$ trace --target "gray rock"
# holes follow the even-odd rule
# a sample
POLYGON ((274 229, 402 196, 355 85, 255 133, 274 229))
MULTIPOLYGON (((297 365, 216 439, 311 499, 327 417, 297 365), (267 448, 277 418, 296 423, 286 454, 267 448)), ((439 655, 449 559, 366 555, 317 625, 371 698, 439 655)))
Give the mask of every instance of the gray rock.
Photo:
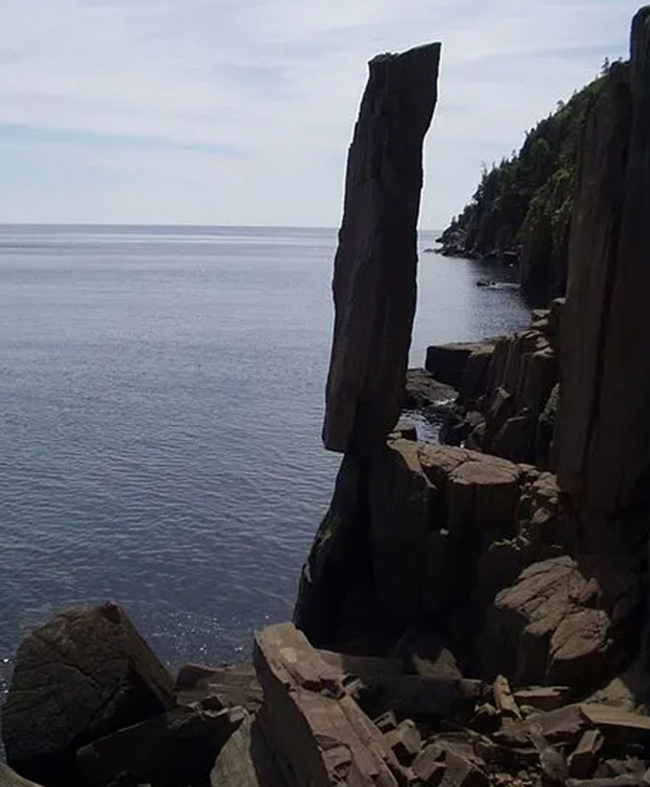
POLYGON ((344 214, 334 266, 335 325, 327 388, 323 439, 326 449, 369 457, 379 455, 401 412, 416 296, 417 241, 416 232, 422 182, 422 144, 436 104, 440 44, 431 44, 397 55, 381 55, 371 60, 368 84, 363 97, 348 160, 344 214))
POLYGON ((129 725, 137 723, 170 709, 174 704, 171 678, 120 607, 108 603, 98 607, 78 607, 67 610, 27 636, 18 649, 11 685, 2 710, 2 732, 8 763, 23 775, 38 781, 48 779, 51 784, 53 773, 64 783, 75 774, 74 755, 82 745, 129 725))

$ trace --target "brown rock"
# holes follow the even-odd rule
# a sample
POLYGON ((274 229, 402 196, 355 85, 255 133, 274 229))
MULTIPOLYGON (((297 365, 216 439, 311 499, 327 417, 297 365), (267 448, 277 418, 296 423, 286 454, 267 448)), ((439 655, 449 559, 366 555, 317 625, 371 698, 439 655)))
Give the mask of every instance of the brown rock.
POLYGON ((375 784, 379 787, 397 787, 391 769, 399 768, 394 755, 386 746, 382 735, 351 698, 345 695, 340 686, 340 673, 325 663, 302 634, 289 624, 277 624, 255 634, 254 661, 265 698, 265 729, 270 745, 280 759, 287 774, 298 784, 312 784, 316 787, 329 787, 335 783, 375 784))
POLYGON ((429 632, 417 632, 410 639, 407 645, 407 650, 410 663, 414 671, 422 677, 459 679, 463 677, 453 653, 449 649, 444 647, 441 641, 429 632))
POLYGON ((371 549, 374 566, 374 577, 378 595, 384 609, 396 620, 407 622, 418 618, 425 567, 424 545, 432 527, 432 520, 440 495, 424 473, 419 460, 419 444, 402 440, 392 443, 377 461, 373 462, 367 473, 367 482, 371 529, 371 549))
POLYGON ((563 686, 540 686, 520 689, 515 692, 514 696, 519 705, 526 705, 541 711, 549 711, 565 705, 569 697, 570 691, 569 687, 563 686))
POLYGON ((449 750, 446 754, 445 761, 445 773, 440 787, 488 787, 489 781, 486 773, 469 760, 453 751, 449 750))
POLYGON ((401 659, 395 658, 352 655, 324 650, 318 650, 318 655, 329 665, 342 674, 348 674, 363 678, 373 678, 388 675, 402 674, 403 666, 401 659))
POLYGON ((69 609, 28 635, 19 647, 11 685, 2 709, 2 735, 9 764, 26 777, 52 782, 54 774, 63 784, 75 777, 74 757, 77 749, 88 742, 161 713, 174 705, 171 678, 120 607, 109 603, 98 607, 77 607, 69 609))
POLYGON ((549 681, 570 685, 574 691, 585 690, 600 682, 615 665, 618 655, 616 638, 611 635, 615 610, 623 598, 633 599, 638 593, 637 579, 626 564, 606 559, 584 558, 578 562, 565 556, 536 563, 524 570, 514 586, 500 592, 488 610, 486 617, 487 625, 479 646, 479 654, 484 653, 484 667, 488 672, 498 666, 518 684, 549 681))
POLYGON ((402 716, 443 718, 453 716, 459 704, 469 701, 474 702, 484 694, 485 686, 481 681, 467 679, 441 678, 427 678, 411 675, 378 677, 374 683, 375 699, 378 707, 393 710, 402 716))
POLYGON ((397 728, 397 722, 394 711, 390 710, 383 713, 378 717, 374 719, 375 726, 383 733, 387 733, 397 728))
POLYGON ((445 773, 446 768, 445 761, 445 750, 437 744, 433 744, 424 748, 417 757, 412 766, 413 773, 426 785, 430 785, 434 786, 440 784, 445 773))
POLYGON ((406 391, 404 405, 405 409, 420 409, 434 407, 456 400, 457 394, 456 389, 435 379, 433 375, 425 369, 415 369, 407 370, 406 391))
POLYGON ((77 752, 77 761, 85 782, 98 787, 111 784, 123 774, 128 774, 136 784, 150 784, 154 787, 173 787, 178 784, 202 783, 207 779, 217 757, 223 746, 245 717, 243 709, 212 711, 178 708, 166 714, 126 728, 83 747, 77 752))
POLYGON ((472 460, 460 464, 449 476, 448 506, 449 510, 448 528, 451 534, 458 534, 460 540, 473 542, 480 546, 485 546, 496 536, 506 536, 510 534, 519 495, 519 471, 517 466, 505 460, 474 453, 472 460))
MULTIPOLYGON (((461 386, 468 367, 470 357, 474 354, 489 354, 492 350, 496 340, 486 340, 482 342, 454 343, 443 345, 431 346, 427 348, 425 367, 439 382, 449 385, 458 390, 461 386)), ((477 364, 475 358, 473 364, 477 364)))
POLYGON ((570 776, 579 779, 584 779, 588 777, 594 768, 596 758, 604 743, 604 738, 601 732, 597 730, 588 730, 583 735, 575 750, 570 756, 568 762, 570 776))
POLYGON ((210 775, 210 787, 284 787, 285 783, 275 765, 273 756, 264 737, 259 720, 250 714, 246 714, 245 719, 224 745, 217 757, 210 775))
POLYGON ((420 751, 422 744, 420 733, 412 720, 406 719, 399 723, 395 729, 385 733, 386 743, 394 753, 399 762, 403 765, 407 766, 411 764, 420 751))
POLYGON ((637 743, 650 747, 650 717, 630 712, 616 707, 594 703, 586 703, 581 706, 581 710, 590 723, 600 729, 608 743, 622 744, 637 743))
POLYGON ((521 721, 522 716, 507 679, 504 675, 497 675, 493 683, 493 693, 496 707, 503 718, 512 721, 521 721))
POLYGON ((392 440, 401 439, 413 441, 417 441, 417 430, 416 426, 407 420, 401 419, 393 430, 389 435, 388 440, 392 440))
POLYGON ((501 716, 498 710, 490 703, 482 703, 476 707, 475 712, 470 722, 470 726, 478 731, 486 734, 490 734, 498 730, 501 726, 501 716))
POLYGON ((254 712, 261 706, 263 697, 261 688, 257 680, 252 662, 218 667, 211 667, 193 664, 186 665, 179 672, 175 686, 176 700, 179 705, 193 707, 207 702, 212 710, 233 707, 242 707, 254 712))
POLYGON ((422 182, 422 144, 436 104, 440 44, 432 44, 397 55, 380 55, 369 63, 370 72, 348 158, 344 212, 335 262, 333 288, 336 317, 327 390, 323 439, 326 449, 342 452, 355 452, 358 456, 373 457, 382 452, 387 436, 397 421, 402 407, 407 363, 416 298, 417 239, 416 231, 422 182))
POLYGON ((565 746, 577 743, 582 734, 588 727, 588 722, 579 705, 569 705, 552 711, 537 714, 529 719, 513 724, 495 734, 494 739, 499 744, 524 748, 530 743, 531 735, 535 732, 542 736, 548 744, 565 746))

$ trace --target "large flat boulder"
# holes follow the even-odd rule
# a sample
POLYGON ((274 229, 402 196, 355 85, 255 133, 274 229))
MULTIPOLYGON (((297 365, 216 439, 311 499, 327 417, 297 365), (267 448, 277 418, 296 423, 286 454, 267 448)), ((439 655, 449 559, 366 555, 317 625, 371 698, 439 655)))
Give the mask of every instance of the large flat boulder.
POLYGON ((462 342, 431 346, 427 348, 426 355, 425 368, 441 383, 451 386, 458 391, 461 387, 470 357, 474 354, 480 354, 485 357, 490 355, 497 340, 484 340, 480 342, 462 342))
POLYGON ((387 437, 398 420, 402 407, 409 347, 416 302, 417 241, 416 230, 422 184, 422 146, 436 103, 440 44, 432 44, 395 55, 380 55, 370 62, 368 83, 363 97, 348 160, 343 218, 334 265, 333 291, 335 310, 335 324, 326 396, 326 411, 323 432, 324 447, 337 452, 353 452, 360 456, 376 456, 382 451, 387 437))
POLYGON ((25 777, 50 784, 54 776, 64 783, 75 776, 75 751, 88 742, 171 709, 174 703, 172 681, 166 670, 138 633, 124 611, 116 604, 108 603, 97 607, 78 607, 67 610, 28 635, 19 647, 10 688, 2 708, 2 734, 8 763, 25 777))
POLYGON ((340 672, 325 662, 301 633, 290 624, 277 624, 255 634, 254 661, 265 698, 264 729, 271 746, 281 760, 287 782, 299 784, 309 784, 315 787, 329 787, 340 784, 396 787, 397 782, 393 774, 399 770, 398 763, 380 731, 365 715, 353 699, 343 691, 340 672))

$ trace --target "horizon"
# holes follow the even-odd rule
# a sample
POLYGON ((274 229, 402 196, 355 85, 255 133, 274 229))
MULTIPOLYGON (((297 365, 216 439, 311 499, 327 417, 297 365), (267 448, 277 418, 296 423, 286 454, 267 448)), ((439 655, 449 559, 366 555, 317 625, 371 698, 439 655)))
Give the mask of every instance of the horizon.
POLYGON ((9 0, 0 37, 4 76, 0 93, 0 224, 50 225, 339 227, 341 214, 346 156, 367 74, 367 62, 380 51, 403 51, 430 40, 443 41, 438 103, 425 146, 425 178, 420 220, 428 227, 446 227, 474 194, 483 167, 498 162, 521 146, 526 132, 598 74, 605 59, 627 58, 630 22, 639 5, 625 0, 555 0, 543 5, 501 0, 480 4, 466 0, 413 0, 406 8, 395 0, 317 3, 307 9, 295 0, 255 0, 244 9, 226 0, 207 5, 203 0, 154 0, 134 3, 123 0, 63 0, 55 8, 46 0, 9 0))

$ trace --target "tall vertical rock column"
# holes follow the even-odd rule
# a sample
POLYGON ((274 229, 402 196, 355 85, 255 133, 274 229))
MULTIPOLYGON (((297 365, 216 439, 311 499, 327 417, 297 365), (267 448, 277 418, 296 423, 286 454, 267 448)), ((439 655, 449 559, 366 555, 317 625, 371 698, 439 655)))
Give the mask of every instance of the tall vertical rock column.
POLYGON ((380 55, 370 62, 368 83, 363 97, 348 158, 344 213, 335 260, 333 288, 336 316, 326 397, 327 403, 323 435, 326 449, 370 458, 379 454, 401 411, 416 300, 417 240, 416 231, 423 177, 421 148, 436 105, 440 44, 431 44, 396 55, 380 55))
POLYGON ((572 500, 581 529, 577 536, 580 549, 593 552, 613 551, 636 552, 647 537, 650 520, 650 354, 648 350, 650 320, 650 6, 637 13, 632 26, 630 64, 615 64, 607 77, 606 87, 587 123, 570 246, 568 294, 563 324, 561 399, 555 438, 559 484, 572 500))
POLYGON ((348 159, 344 213, 334 265, 335 324, 327 386, 323 441, 327 449, 346 454, 337 479, 334 497, 317 535, 302 576, 294 620, 316 645, 332 641, 342 607, 360 587, 373 583, 373 568, 368 544, 371 528, 368 484, 371 467, 382 459, 388 435, 398 420, 402 407, 416 298, 417 251, 417 224, 423 180, 422 147, 437 102, 437 85, 441 45, 434 43, 402 53, 376 56, 369 64, 369 78, 362 100, 348 159))

